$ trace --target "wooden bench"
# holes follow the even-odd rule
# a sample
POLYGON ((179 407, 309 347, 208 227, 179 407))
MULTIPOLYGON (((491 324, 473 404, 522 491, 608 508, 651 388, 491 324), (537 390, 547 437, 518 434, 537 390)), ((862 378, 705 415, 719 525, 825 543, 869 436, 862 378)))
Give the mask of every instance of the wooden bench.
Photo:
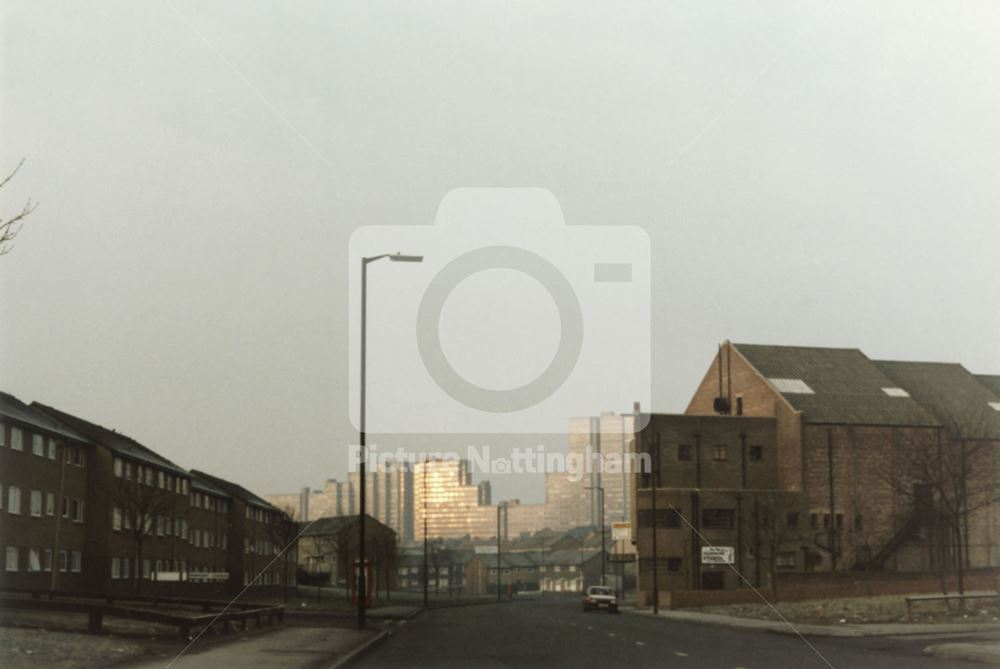
POLYGON ((970 593, 962 594, 958 593, 923 595, 913 595, 905 597, 906 610, 908 619, 912 619, 912 605, 917 602, 932 601, 943 601, 958 600, 962 601, 980 599, 1000 599, 1000 592, 994 593, 970 593))

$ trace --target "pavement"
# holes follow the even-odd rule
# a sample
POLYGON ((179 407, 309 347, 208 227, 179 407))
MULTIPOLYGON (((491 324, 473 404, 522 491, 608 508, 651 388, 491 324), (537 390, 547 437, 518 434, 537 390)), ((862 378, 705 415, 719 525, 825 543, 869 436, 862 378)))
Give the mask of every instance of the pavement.
POLYGON ((285 669, 327 669, 339 666, 368 644, 376 644, 389 634, 389 629, 380 624, 375 628, 360 632, 351 628, 325 627, 288 627, 244 637, 228 643, 213 644, 202 649, 196 644, 186 652, 175 655, 163 655, 156 659, 128 665, 132 669, 270 669, 279 666, 285 669))
POLYGON ((925 652, 936 657, 948 660, 969 661, 992 664, 1000 666, 1000 642, 984 643, 970 642, 972 643, 954 643, 936 644, 926 648, 925 652))
MULTIPOLYGON (((955 646, 975 646, 980 652, 986 647, 979 632, 939 630, 932 634, 829 636, 774 634, 773 630, 754 627, 734 627, 653 615, 582 613, 577 597, 546 596, 480 606, 429 610, 395 629, 391 640, 370 650, 350 666, 364 667, 524 667, 557 666, 590 667, 629 666, 633 668, 652 666, 740 669, 771 667, 835 667, 880 668, 897 665, 908 669, 982 667, 977 656, 955 654, 955 646), (941 648, 953 654, 937 654, 941 648)), ((1000 644, 1000 638, 993 638, 992 645, 1000 644)))
MULTIPOLYGON (((766 631, 784 634, 826 637, 842 637, 853 638, 860 637, 963 634, 972 633, 1000 633, 1000 626, 995 623, 981 624, 948 623, 934 624, 925 623, 859 624, 818 625, 814 624, 789 623, 693 611, 673 610, 660 610, 657 616, 661 619, 750 630, 766 631)), ((631 607, 621 607, 624 613, 653 617, 652 609, 638 609, 631 607)))

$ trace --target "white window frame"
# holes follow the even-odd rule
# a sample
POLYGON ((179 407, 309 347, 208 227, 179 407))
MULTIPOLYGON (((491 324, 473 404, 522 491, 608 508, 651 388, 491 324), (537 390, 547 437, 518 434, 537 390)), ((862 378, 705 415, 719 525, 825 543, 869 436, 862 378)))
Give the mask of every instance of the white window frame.
POLYGON ((12 425, 11 430, 11 449, 14 450, 23 452, 23 437, 24 431, 20 428, 12 425))
POLYGON ((5 571, 10 572, 19 572, 19 547, 13 546, 7 546, 5 553, 5 571))
POLYGON ((28 555, 27 572, 41 572, 42 570, 40 549, 35 548, 28 548, 28 555))
POLYGON ((43 498, 42 491, 38 490, 30 490, 29 501, 29 512, 31 517, 41 517, 43 513, 43 498))
POLYGON ((15 485, 8 485, 8 513, 15 515, 21 515, 21 491, 19 487, 15 485))
POLYGON ((47 455, 48 459, 55 461, 57 457, 57 447, 59 442, 53 439, 49 439, 47 443, 47 455))
POLYGON ((82 552, 74 550, 70 554, 70 571, 73 573, 81 573, 82 569, 82 552))
POLYGON ((55 513, 55 497, 54 493, 50 492, 45 492, 45 515, 50 517, 54 517, 55 513))

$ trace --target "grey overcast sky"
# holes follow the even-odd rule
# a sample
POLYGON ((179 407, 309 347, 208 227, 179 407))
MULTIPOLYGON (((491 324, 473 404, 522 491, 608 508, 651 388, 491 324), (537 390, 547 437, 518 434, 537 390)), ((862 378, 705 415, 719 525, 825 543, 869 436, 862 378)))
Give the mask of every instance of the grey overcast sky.
MULTIPOLYGON (((289 491, 345 473, 345 446, 356 439, 348 413, 348 242, 355 229, 373 224, 431 225, 444 194, 458 187, 539 187, 557 196, 568 225, 631 225, 647 230, 652 260, 652 410, 681 411, 721 340, 862 348, 871 357, 961 362, 975 372, 1000 373, 1000 81, 1000 5, 994 2, 585 2, 194 2, 46 2, 3 0, 0 64, 0 167, 5 174, 24 156, 26 165, 0 196, 5 215, 31 197, 41 203, 0 265, 0 387, 26 401, 38 400, 127 433, 184 466, 205 469, 264 493, 289 491)), ((540 498, 539 479, 493 478, 497 497, 540 498)), ((406 267, 379 266, 381 287, 409 283, 406 267)), ((541 298, 529 303, 541 336, 549 330, 541 298)), ((634 398, 624 395, 610 410, 627 410, 634 398)), ((507 322, 528 327, 515 310, 507 322)))

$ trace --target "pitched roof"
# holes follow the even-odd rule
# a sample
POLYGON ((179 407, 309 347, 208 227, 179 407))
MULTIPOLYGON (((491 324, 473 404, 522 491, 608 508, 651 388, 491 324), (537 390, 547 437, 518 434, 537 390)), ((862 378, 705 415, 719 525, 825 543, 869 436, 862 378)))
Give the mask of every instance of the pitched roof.
POLYGON ((1000 439, 1000 395, 989 388, 960 364, 927 362, 875 361, 876 365, 901 388, 915 400, 930 411, 946 429, 957 437, 968 439, 1000 439))
POLYGON ((187 476, 188 472, 171 461, 133 439, 123 434, 37 402, 32 402, 31 408, 43 412, 70 429, 83 435, 91 441, 102 445, 117 454, 181 474, 187 476))
POLYGON ((992 390, 996 394, 1000 395, 1000 375, 976 375, 977 380, 978 380, 992 390))
POLYGON ((221 488, 213 484, 208 480, 197 474, 191 473, 191 488, 195 490, 199 490, 203 492, 207 492, 214 495, 229 498, 231 498, 231 495, 221 488))
POLYGON ((191 474, 203 478, 209 483, 221 489, 231 496, 242 500, 247 503, 262 507, 271 510, 279 510, 265 500, 238 484, 208 474, 198 470, 191 470, 191 474))
POLYGON ((70 439, 82 442, 89 443, 88 439, 81 434, 61 424, 45 413, 24 403, 11 394, 0 391, 0 416, 24 424, 70 439))
POLYGON ((936 418, 910 397, 891 397, 883 389, 897 386, 879 368, 858 349, 851 349, 733 344, 734 349, 746 359, 793 408, 803 413, 803 418, 807 423, 881 425, 933 426, 938 424, 936 418))
MULTIPOLYGON (((302 536, 311 536, 335 534, 346 528, 357 524, 359 517, 355 514, 349 515, 323 517, 310 521, 300 521, 299 526, 303 532, 302 536)), ((371 515, 366 514, 366 536, 369 529, 377 527, 387 529, 395 533, 392 529, 371 515)))

